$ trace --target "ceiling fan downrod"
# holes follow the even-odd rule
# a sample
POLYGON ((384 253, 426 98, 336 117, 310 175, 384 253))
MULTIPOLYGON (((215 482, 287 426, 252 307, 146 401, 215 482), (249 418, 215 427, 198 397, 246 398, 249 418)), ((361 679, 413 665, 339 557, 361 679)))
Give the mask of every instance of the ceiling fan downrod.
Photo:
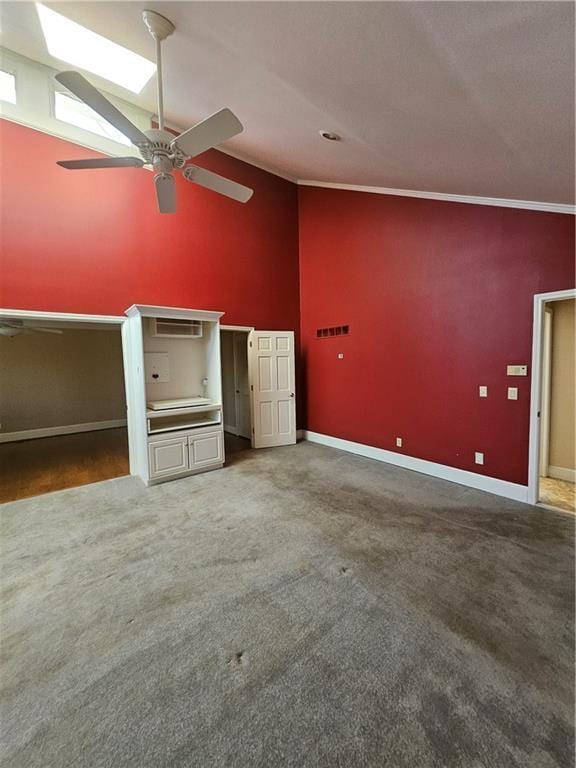
POLYGON ((154 11, 150 10, 144 10, 142 14, 144 22, 148 29, 156 44, 157 87, 158 121, 159 130, 164 130, 163 84, 161 47, 162 41, 172 34, 175 29, 174 24, 168 19, 154 11))

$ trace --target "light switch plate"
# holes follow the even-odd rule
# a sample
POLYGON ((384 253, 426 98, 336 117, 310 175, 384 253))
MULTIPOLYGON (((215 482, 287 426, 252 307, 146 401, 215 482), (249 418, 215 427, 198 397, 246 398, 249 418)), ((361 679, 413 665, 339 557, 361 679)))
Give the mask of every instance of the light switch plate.
POLYGON ((484 398, 488 397, 488 387, 486 386, 481 385, 480 387, 479 385, 479 397, 484 398))
POLYGON ((508 394, 507 396, 509 400, 518 400, 518 388, 514 387, 508 387, 508 394))
POLYGON ((338 353, 338 359, 342 359, 344 358, 344 354, 342 353, 338 353))
POLYGON ((396 440, 396 446, 398 447, 402 447, 402 444, 403 442, 401 437, 397 437, 396 440))
POLYGON ((527 376, 528 369, 528 365, 507 365, 507 376, 527 376))
POLYGON ((484 454, 481 452, 475 452, 475 464, 482 465, 484 464, 484 454))

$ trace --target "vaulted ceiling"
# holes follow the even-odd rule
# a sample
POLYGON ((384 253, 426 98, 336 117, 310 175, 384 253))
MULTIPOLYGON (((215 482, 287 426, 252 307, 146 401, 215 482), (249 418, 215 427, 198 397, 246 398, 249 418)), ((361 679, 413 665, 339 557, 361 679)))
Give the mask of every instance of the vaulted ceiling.
MULTIPOLYGON (((48 4, 57 11, 152 59, 153 43, 141 21, 140 11, 149 6, 171 19, 178 29, 165 43, 166 110, 169 121, 185 128, 225 105, 235 110, 246 130, 226 146, 237 154, 296 179, 562 203, 574 202, 574 4, 567 2, 68 2, 48 4), (341 134, 343 141, 330 143, 319 136, 321 128, 341 134)), ((62 66, 47 54, 33 3, 2 3, 2 45, 52 66, 62 66)), ((90 79, 110 92, 155 111, 153 81, 137 97, 95 78, 90 79)))

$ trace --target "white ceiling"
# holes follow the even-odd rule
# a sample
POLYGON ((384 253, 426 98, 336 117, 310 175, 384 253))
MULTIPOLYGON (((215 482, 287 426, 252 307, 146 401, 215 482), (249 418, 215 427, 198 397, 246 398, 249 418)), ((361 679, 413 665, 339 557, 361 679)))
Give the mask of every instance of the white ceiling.
MULTIPOLYGON (((52 8, 152 59, 153 43, 140 20, 140 10, 150 6, 171 19, 178 28, 164 46, 167 85, 165 100, 168 121, 185 128, 225 105, 237 112, 246 130, 226 147, 243 157, 297 179, 561 203, 574 202, 574 4, 564 2, 235 2, 82 2, 48 3, 52 8), (344 140, 333 144, 319 137, 320 128, 340 133, 344 140)), ((59 66, 47 53, 33 3, 4 2, 1 13, 2 45, 44 63, 59 66)), ((138 97, 92 78, 113 93, 154 112, 154 86, 151 82, 138 97)))

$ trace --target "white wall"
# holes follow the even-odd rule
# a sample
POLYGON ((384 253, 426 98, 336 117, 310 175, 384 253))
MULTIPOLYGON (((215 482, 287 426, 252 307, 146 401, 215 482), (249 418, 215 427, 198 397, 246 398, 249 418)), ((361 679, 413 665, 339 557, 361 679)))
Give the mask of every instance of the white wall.
POLYGON ((69 329, 60 335, 44 333, 22 334, 12 337, 0 336, 0 415, 1 433, 122 419, 126 419, 126 407, 120 330, 83 330, 69 329))
POLYGON ((144 329, 143 340, 146 365, 146 353, 151 352, 167 353, 168 357, 169 371, 169 382, 146 382, 146 395, 147 401, 203 396, 203 389, 202 380, 208 376, 210 386, 214 384, 213 379, 209 374, 209 358, 207 352, 210 333, 209 323, 203 323, 203 336, 198 338, 164 338, 152 336, 152 328, 149 318, 144 318, 144 329))

